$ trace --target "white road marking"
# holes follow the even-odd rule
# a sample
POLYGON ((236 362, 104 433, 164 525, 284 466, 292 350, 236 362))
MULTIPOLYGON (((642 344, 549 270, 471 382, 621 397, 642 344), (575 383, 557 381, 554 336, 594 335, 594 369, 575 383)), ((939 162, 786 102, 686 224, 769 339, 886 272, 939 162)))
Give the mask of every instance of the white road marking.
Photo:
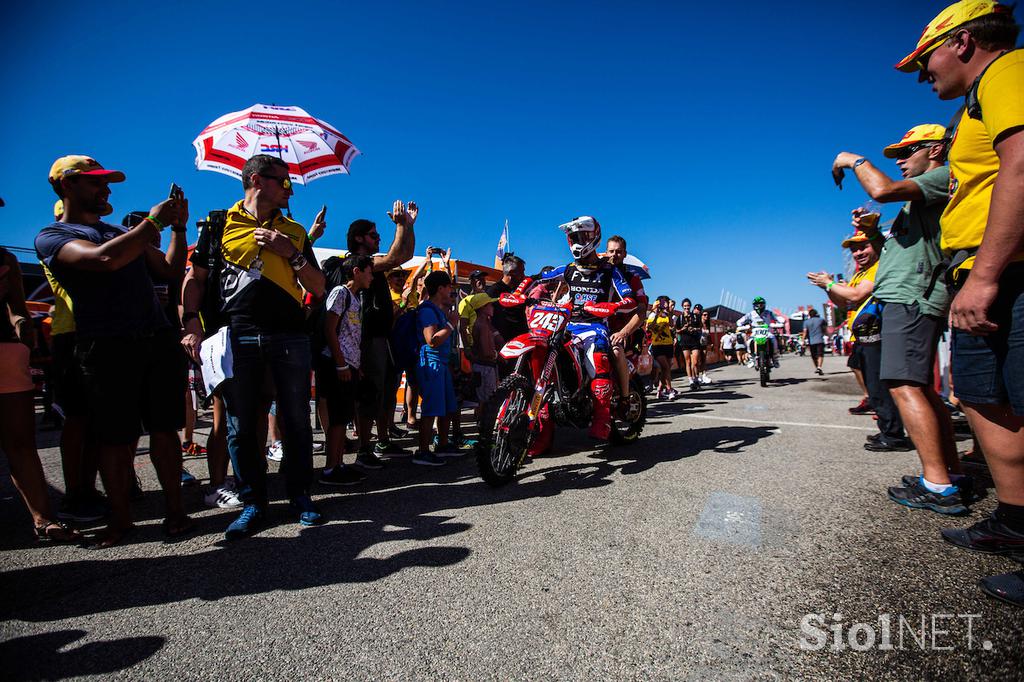
POLYGON ((798 422, 782 421, 772 421, 708 415, 682 415, 684 418, 740 422, 771 426, 774 425, 797 426, 847 430, 853 430, 869 432, 877 431, 877 428, 871 428, 842 425, 798 422))

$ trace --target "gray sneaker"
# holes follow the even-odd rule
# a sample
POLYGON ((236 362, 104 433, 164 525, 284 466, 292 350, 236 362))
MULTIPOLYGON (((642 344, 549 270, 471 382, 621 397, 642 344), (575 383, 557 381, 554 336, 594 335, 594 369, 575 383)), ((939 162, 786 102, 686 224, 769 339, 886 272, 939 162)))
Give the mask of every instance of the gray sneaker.
POLYGON ((412 458, 411 462, 418 465, 431 466, 442 466, 446 464, 446 461, 442 459, 435 454, 429 451, 417 451, 412 458))

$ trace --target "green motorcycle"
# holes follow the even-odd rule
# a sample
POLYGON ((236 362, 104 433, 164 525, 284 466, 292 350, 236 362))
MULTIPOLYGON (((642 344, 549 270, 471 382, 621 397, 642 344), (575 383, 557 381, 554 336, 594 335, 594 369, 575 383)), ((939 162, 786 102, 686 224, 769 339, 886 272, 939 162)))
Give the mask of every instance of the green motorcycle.
POLYGON ((770 376, 772 365, 770 345, 771 341, 771 328, 767 325, 760 325, 752 327, 751 332, 755 346, 755 367, 759 370, 760 384, 763 387, 767 386, 770 376))

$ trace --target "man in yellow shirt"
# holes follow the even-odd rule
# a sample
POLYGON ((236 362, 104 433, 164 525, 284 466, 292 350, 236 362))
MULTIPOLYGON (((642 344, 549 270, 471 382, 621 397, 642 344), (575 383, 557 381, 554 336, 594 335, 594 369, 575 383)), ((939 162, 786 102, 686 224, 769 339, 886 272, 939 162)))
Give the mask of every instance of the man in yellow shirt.
MULTIPOLYGON (((964 98, 964 109, 950 149, 950 201, 941 218, 942 248, 952 260, 952 371, 957 394, 983 450, 994 481, 999 504, 993 516, 969 528, 943 531, 944 540, 961 547, 982 552, 1006 554, 1024 549, 1024 188, 1024 51, 1014 49, 1019 31, 1010 7, 987 0, 963 0, 946 8, 925 28, 914 51, 895 66, 903 72, 919 71, 919 80, 930 84, 941 100, 964 98)), ((988 594, 1024 607, 1024 571, 984 579, 980 586, 988 594)))

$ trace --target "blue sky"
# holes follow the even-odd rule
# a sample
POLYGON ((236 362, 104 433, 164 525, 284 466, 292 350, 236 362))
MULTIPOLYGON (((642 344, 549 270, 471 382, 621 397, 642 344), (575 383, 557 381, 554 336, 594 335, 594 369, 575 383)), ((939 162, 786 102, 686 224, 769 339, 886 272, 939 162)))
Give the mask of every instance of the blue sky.
POLYGON ((160 202, 172 180, 187 190, 194 218, 241 198, 238 180, 195 169, 191 139, 214 118, 257 102, 298 105, 342 130, 361 150, 349 176, 331 176, 297 189, 292 205, 294 216, 308 226, 321 203, 328 204, 329 229, 320 246, 342 246, 348 222, 366 216, 385 226, 392 199, 415 199, 421 207, 416 246, 452 246, 456 256, 490 264, 504 219, 510 222, 512 245, 532 270, 568 260, 567 248, 557 225, 582 213, 599 217, 606 234, 621 233, 654 273, 648 292, 716 304, 723 287, 748 300, 758 293, 785 310, 824 299, 803 277, 809 269, 842 270, 840 242, 848 229, 848 212, 867 199, 854 181, 837 192, 828 172, 838 151, 862 152, 896 177, 897 169, 880 151, 916 123, 947 123, 955 108, 891 66, 914 47, 921 29, 947 3, 866 1, 857 3, 443 3, 389 2, 375 3, 62 3, 59 13, 45 3, 19 3, 7 10, 0 65, 6 104, 0 111, 8 158, 0 177, 2 244, 29 247, 56 199, 45 179, 52 160, 67 153, 87 154, 129 176, 111 194, 116 216, 160 202))

